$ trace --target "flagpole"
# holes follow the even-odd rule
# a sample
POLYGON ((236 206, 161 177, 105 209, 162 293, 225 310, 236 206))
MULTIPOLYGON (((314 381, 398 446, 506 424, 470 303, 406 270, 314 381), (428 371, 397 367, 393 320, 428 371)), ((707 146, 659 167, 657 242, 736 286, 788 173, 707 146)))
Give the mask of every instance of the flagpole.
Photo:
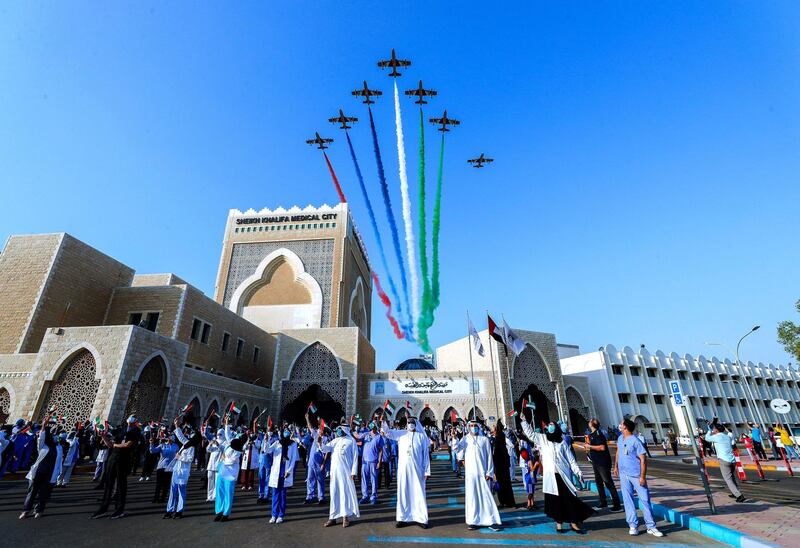
MULTIPOLYGON (((491 333, 489 333, 489 338, 488 343, 490 351, 490 361, 492 373, 492 378, 494 393, 496 408, 496 416, 498 421, 500 416, 499 411, 499 403, 498 401, 496 384, 494 368, 494 363, 492 347, 492 342, 493 338, 491 333)), ((488 309, 486 313, 488 319, 488 309)), ((487 325, 487 333, 488 331, 488 323, 487 325)))
POLYGON ((474 378, 473 360, 472 353, 472 343, 470 329, 469 331, 470 320, 468 310, 467 312, 467 329, 468 333, 467 340, 469 348, 469 356, 471 376, 470 389, 472 394, 473 404, 473 416, 474 420, 477 420, 477 411, 474 378))

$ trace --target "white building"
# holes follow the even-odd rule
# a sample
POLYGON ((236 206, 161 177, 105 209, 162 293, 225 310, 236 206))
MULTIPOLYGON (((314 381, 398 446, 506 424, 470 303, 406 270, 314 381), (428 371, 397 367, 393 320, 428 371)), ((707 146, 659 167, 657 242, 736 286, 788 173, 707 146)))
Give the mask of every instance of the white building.
POLYGON ((706 429, 706 421, 716 417, 733 428, 735 433, 743 433, 745 422, 774 422, 778 420, 790 424, 793 428, 800 427, 800 373, 790 368, 751 362, 741 363, 739 367, 729 359, 707 358, 701 355, 696 358, 688 354, 681 356, 674 352, 667 354, 659 350, 654 355, 642 347, 638 353, 626 345, 620 352, 612 345, 606 345, 597 351, 576 356, 562 358, 560 362, 563 374, 587 377, 598 418, 602 424, 615 426, 621 418, 627 417, 637 422, 642 429, 655 429, 661 437, 670 427, 684 435, 689 434, 681 409, 673 404, 668 385, 669 380, 679 380, 699 427, 706 429), (775 398, 780 398, 792 403, 792 409, 788 415, 779 416, 770 409, 769 402, 775 398), (751 396, 760 412, 753 413, 751 396), (749 391, 741 384, 747 383, 749 391))

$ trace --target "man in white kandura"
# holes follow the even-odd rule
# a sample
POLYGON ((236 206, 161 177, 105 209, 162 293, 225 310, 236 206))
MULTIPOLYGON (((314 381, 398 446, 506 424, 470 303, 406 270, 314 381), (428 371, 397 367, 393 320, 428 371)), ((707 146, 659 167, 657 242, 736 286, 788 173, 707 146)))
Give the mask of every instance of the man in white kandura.
POLYGON ((468 435, 464 436, 456 445, 456 451, 464 451, 465 485, 465 512, 466 522, 469 530, 475 530, 480 526, 487 526, 494 531, 500 531, 501 519, 491 489, 491 484, 494 474, 494 468, 492 450, 489 439, 481 433, 481 428, 478 422, 472 420, 468 428, 468 435))
POLYGON ((401 527, 410 522, 416 522, 421 528, 426 529, 428 522, 428 515, 426 497, 426 481, 430 476, 430 459, 429 455, 431 441, 421 428, 417 431, 418 425, 415 417, 408 417, 406 430, 396 430, 391 428, 384 418, 382 429, 387 438, 398 441, 397 496, 396 527, 401 527))
POLYGON ((330 507, 329 518, 323 526, 328 527, 335 525, 338 518, 342 518, 343 528, 350 525, 349 517, 360 517, 357 494, 354 481, 358 475, 358 468, 357 447, 354 438, 350 436, 347 426, 339 425, 335 430, 335 437, 325 444, 318 434, 317 441, 322 452, 332 454, 330 468, 330 507))

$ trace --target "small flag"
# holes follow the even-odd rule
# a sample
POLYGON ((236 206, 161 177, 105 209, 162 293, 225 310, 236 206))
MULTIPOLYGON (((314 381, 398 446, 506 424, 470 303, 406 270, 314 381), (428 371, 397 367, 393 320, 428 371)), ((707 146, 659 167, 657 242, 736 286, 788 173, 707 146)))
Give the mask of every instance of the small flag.
POLYGON ((273 422, 270 414, 268 417, 267 425, 267 429, 271 431, 273 427, 273 422))
POLYGON ((315 414, 317 413, 317 409, 313 402, 313 401, 309 404, 308 411, 315 414))
POLYGON ((179 415, 179 416, 185 413, 190 410, 193 406, 193 404, 191 403, 189 403, 180 410, 179 415))
POLYGON ((534 410, 536 409, 536 408, 535 404, 531 401, 527 399, 525 399, 524 402, 524 407, 534 410))
POLYGON ((320 435, 321 435, 325 428, 325 422, 323 418, 320 418, 319 421, 319 429, 320 435))
POLYGON ((453 423, 457 423, 458 421, 458 416, 455 410, 451 410, 451 420, 453 423))
POLYGON ((405 406, 408 410, 410 410, 412 409, 412 405, 411 405, 410 401, 406 401, 405 406))
POLYGON ((518 416, 518 412, 516 410, 512 410, 507 413, 508 418, 509 417, 514 417, 518 416))
POLYGON ((487 315, 488 327, 489 335, 497 341, 505 345, 505 342, 503 330, 497 326, 497 325, 491 317, 487 315))
POLYGON ((217 414, 216 408, 213 408, 210 413, 209 417, 213 417, 218 415, 217 414))
POLYGON ((47 413, 50 414, 54 413, 56 410, 56 408, 55 403, 48 408, 47 413))
POLYGON ((477 331, 474 325, 468 316, 468 328, 469 334, 471 338, 473 348, 479 356, 484 357, 485 353, 483 346, 477 331))
POLYGON ((232 401, 231 405, 229 409, 229 413, 233 413, 240 414, 241 412, 241 410, 237 407, 235 406, 235 402, 232 401))
POLYGON ((394 414, 396 408, 395 407, 391 402, 391 401, 387 399, 383 407, 384 411, 387 413, 391 416, 394 414))
POLYGON ((101 422, 100 418, 98 417, 96 417, 94 422, 96 426, 100 426, 101 422))
POLYGON ((109 430, 109 426, 107 421, 104 421, 103 426, 104 424, 104 430, 107 431, 109 430))

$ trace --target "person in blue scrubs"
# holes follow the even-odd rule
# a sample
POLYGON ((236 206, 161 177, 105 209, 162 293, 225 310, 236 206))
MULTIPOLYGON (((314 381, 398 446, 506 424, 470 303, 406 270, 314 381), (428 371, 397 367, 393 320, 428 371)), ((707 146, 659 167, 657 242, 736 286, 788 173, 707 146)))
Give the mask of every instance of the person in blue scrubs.
POLYGON ((378 425, 374 422, 369 423, 369 430, 363 434, 354 434, 355 438, 363 441, 361 483, 362 497, 359 504, 364 504, 368 502, 373 505, 377 503, 378 493, 379 472, 382 460, 383 448, 385 441, 384 437, 378 432, 378 425))
POLYGON ((327 455, 321 451, 321 447, 330 441, 328 437, 320 428, 313 428, 311 424, 309 414, 305 415, 308 432, 312 439, 308 451, 307 476, 306 480, 307 488, 307 493, 304 504, 311 504, 316 500, 319 504, 323 504, 325 499, 325 464, 327 455), (317 440, 321 439, 321 443, 317 440))
POLYGON ((620 425, 621 434, 617 441, 617 448, 616 459, 613 471, 615 475, 619 476, 627 522, 629 526, 629 535, 634 536, 638 535, 638 521, 636 501, 634 499, 634 491, 638 497, 647 529, 647 533, 661 538, 663 534, 657 529, 650 501, 650 495, 646 480, 646 472, 647 468, 645 447, 635 434, 636 423, 628 419, 624 419, 620 425))

